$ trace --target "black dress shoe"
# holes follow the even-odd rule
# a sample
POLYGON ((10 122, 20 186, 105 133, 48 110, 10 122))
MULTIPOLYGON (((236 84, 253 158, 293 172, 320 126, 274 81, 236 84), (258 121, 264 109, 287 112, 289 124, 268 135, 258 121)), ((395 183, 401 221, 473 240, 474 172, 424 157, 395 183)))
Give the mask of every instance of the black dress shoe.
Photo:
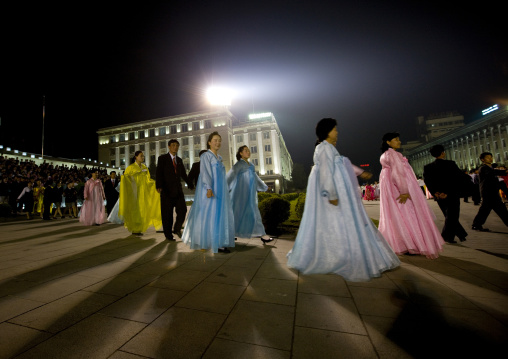
POLYGON ((182 236, 182 232, 180 231, 173 231, 173 234, 175 234, 179 237, 181 238, 182 236))
POLYGON ((230 250, 227 248, 220 248, 219 247, 218 252, 225 253, 230 253, 230 250))
POLYGON ((459 237, 459 240, 462 242, 466 241, 466 237, 461 237, 463 238, 459 237))
POLYGON ((175 240, 172 236, 171 238, 167 237, 166 236, 166 240, 171 241, 175 241, 175 240))
POLYGON ((274 240, 274 238, 270 237, 267 239, 266 239, 262 237, 260 237, 261 240, 264 244, 270 242, 274 240))
POLYGON ((472 226, 472 229, 475 230, 483 232, 488 232, 491 231, 487 228, 485 228, 481 226, 472 226))

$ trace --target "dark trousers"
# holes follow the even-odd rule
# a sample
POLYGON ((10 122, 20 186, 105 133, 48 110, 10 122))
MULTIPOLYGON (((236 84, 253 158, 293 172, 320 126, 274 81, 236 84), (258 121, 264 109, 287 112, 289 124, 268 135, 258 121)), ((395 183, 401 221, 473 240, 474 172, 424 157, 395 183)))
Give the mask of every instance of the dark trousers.
POLYGON ((161 215, 164 233, 166 238, 172 238, 173 236, 172 232, 181 232, 181 229, 184 222, 187 211, 186 201, 182 192, 178 197, 168 197, 161 194, 161 215), (176 220, 173 227, 173 212, 176 208, 176 220))
POLYGON ((505 205, 502 201, 500 197, 494 198, 487 198, 483 197, 479 210, 476 216, 473 221, 473 226, 478 227, 483 226, 487 219, 492 209, 499 216, 506 226, 508 226, 508 211, 505 205))
POLYGON ((460 197, 454 197, 450 196, 445 199, 441 199, 437 201, 439 206, 445 217, 445 221, 444 226, 442 230, 442 236, 445 241, 453 241, 456 235, 459 239, 465 239, 467 233, 459 221, 460 211, 460 197))
POLYGON ((43 219, 48 220, 50 219, 50 211, 52 203, 44 202, 43 203, 43 219))
POLYGON ((110 196, 106 198, 106 208, 108 215, 112 213, 111 212, 117 201, 118 200, 118 196, 110 196))
POLYGON ((479 189, 479 185, 477 184, 476 183, 473 187, 472 199, 474 203, 474 204, 478 204, 481 202, 481 198, 479 189))

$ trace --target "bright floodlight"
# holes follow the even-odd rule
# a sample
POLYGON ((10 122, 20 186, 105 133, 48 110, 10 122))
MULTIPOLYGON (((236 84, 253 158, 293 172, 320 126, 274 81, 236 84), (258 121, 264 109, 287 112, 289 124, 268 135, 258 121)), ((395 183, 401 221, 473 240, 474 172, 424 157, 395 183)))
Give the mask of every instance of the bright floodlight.
POLYGON ((230 106, 231 104, 232 91, 228 90, 229 89, 213 87, 207 90, 207 97, 210 104, 220 106, 230 106))

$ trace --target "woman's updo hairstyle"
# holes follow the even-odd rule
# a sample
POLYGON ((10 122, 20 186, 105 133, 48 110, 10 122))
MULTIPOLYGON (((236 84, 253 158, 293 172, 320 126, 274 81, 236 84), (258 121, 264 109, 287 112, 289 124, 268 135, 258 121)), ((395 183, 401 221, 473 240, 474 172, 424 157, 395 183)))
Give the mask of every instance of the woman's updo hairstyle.
POLYGON ((328 134, 336 127, 337 123, 336 119, 330 118, 324 118, 320 120, 316 126, 316 132, 317 140, 315 146, 322 142, 328 138, 328 134))
POLYGON ((386 152, 389 148, 391 148, 387 143, 387 141, 390 141, 395 138, 400 137, 399 133, 398 133, 395 132, 385 133, 382 139, 381 150, 382 153, 386 152))
POLYGON ((213 137, 217 135, 218 136, 221 138, 220 134, 216 131, 215 131, 211 133, 208 138, 207 143, 207 149, 210 149, 210 144, 209 144, 213 138, 213 137))
POLYGON ((243 152, 244 148, 248 148, 248 146, 246 145, 244 145, 240 147, 239 148, 236 154, 237 161, 240 161, 242 159, 241 152, 243 152))
POLYGON ((131 163, 134 163, 136 161, 136 157, 141 153, 144 151, 139 150, 137 151, 136 151, 133 158, 131 159, 131 163))

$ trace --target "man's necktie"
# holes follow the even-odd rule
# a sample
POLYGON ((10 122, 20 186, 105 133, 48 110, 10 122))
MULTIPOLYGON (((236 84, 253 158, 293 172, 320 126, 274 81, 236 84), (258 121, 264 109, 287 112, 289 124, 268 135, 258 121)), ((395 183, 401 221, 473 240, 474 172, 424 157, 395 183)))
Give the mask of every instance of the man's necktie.
POLYGON ((173 157, 173 162, 175 174, 177 173, 177 170, 176 157, 173 157))

